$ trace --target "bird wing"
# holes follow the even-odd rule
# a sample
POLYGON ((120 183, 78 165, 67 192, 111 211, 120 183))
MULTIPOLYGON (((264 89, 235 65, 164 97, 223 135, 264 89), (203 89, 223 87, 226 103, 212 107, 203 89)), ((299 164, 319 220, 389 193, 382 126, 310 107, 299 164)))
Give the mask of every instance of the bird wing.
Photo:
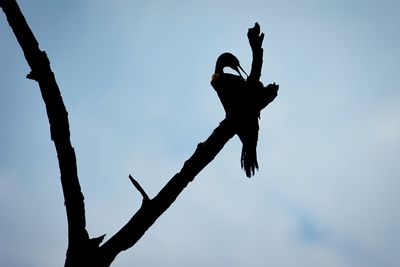
POLYGON ((233 111, 240 103, 241 96, 241 92, 243 92, 245 85, 245 80, 239 76, 227 73, 221 74, 214 74, 212 77, 211 84, 214 89, 217 93, 224 108, 227 114, 233 111))

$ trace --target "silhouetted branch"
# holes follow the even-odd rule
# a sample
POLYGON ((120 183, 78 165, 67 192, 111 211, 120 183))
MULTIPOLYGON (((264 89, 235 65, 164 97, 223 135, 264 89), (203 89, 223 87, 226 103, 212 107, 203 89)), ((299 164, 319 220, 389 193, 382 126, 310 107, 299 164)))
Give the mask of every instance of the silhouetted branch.
MULTIPOLYGON (((133 246, 146 232, 163 212, 167 210, 185 188, 205 166, 211 162, 224 146, 235 134, 235 125, 229 118, 225 118, 212 133, 205 142, 199 143, 194 153, 184 164, 181 170, 176 174, 170 180, 153 199, 150 199, 138 182, 129 174, 129 178, 135 187, 143 197, 143 204, 123 228, 100 247, 105 235, 90 239, 86 229, 84 199, 80 186, 78 178, 75 153, 70 141, 70 135, 68 115, 46 53, 40 50, 38 43, 26 22, 15 0, 0 0, 0 6, 3 10, 12 29, 23 51, 31 71, 26 77, 38 82, 45 105, 50 125, 51 138, 54 142, 58 158, 68 222, 68 238, 69 242, 65 266, 71 267, 90 266, 101 267, 109 266, 119 253, 133 246)), ((257 82, 261 76, 263 34, 260 35, 259 27, 257 23, 253 28, 249 29, 248 36, 253 53, 253 63, 249 78, 257 82)))
POLYGON ((106 263, 111 263, 120 252, 130 248, 139 240, 163 212, 166 211, 184 189, 205 166, 213 160, 227 142, 235 135, 234 126, 228 119, 224 119, 208 138, 205 142, 199 143, 194 153, 184 164, 180 172, 174 175, 171 179, 158 194, 145 205, 142 205, 140 208, 123 228, 100 247, 100 255, 106 263))
POLYGON ((85 217, 84 199, 78 179, 75 153, 70 141, 70 135, 68 117, 60 92, 53 73, 50 67, 50 63, 45 52, 40 50, 38 43, 28 25, 15 0, 0 0, 0 6, 4 12, 10 25, 23 51, 28 64, 32 71, 26 76, 38 82, 42 96, 46 106, 46 110, 50 125, 51 138, 54 142, 56 148, 61 176, 61 181, 64 195, 68 224, 68 237, 69 243, 67 255, 67 260, 72 258, 79 257, 83 250, 80 248, 87 245, 89 240, 88 234, 86 230, 85 217))
MULTIPOLYGON (((229 118, 225 118, 204 143, 199 143, 194 153, 184 164, 180 172, 174 175, 172 178, 156 196, 138 210, 124 227, 100 247, 101 255, 106 263, 111 263, 119 253, 132 247, 146 232, 163 212, 167 210, 184 189, 207 164, 211 162, 224 146, 235 134, 235 125, 229 118)), ((254 82, 258 82, 261 75, 262 58, 263 54, 262 43, 264 35, 260 33, 258 22, 254 27, 249 29, 248 36, 253 53, 253 61, 250 75, 254 82)))
POLYGON ((130 175, 129 174, 129 178, 132 183, 137 190, 139 191, 143 198, 143 202, 146 203, 150 200, 150 199, 145 191, 137 181, 130 175))
POLYGON ((261 73, 263 61, 263 52, 262 45, 264 37, 264 33, 260 33, 260 25, 257 22, 253 28, 249 28, 247 34, 252 51, 253 58, 252 59, 252 65, 250 74, 248 78, 248 80, 253 82, 256 84, 259 80, 261 76, 261 73))

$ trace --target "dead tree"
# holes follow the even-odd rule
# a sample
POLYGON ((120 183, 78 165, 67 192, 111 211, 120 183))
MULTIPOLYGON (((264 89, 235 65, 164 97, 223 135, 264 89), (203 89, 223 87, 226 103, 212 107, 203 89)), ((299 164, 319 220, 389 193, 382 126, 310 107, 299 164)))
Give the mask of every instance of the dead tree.
MULTIPOLYGON (((0 0, 0 4, 23 52, 31 71, 26 77, 38 83, 45 106, 50 126, 51 138, 55 146, 59 165, 61 181, 65 202, 68 226, 68 245, 65 263, 65 267, 78 267, 82 266, 105 267, 110 265, 119 253, 132 247, 145 233, 163 212, 167 210, 183 190, 206 165, 211 162, 223 147, 235 134, 233 123, 229 118, 225 118, 212 133, 205 142, 199 143, 194 153, 184 164, 181 170, 173 176, 155 197, 150 198, 136 180, 129 176, 131 181, 143 198, 141 207, 123 227, 106 242, 101 244, 105 235, 96 238, 90 237, 86 229, 84 198, 79 182, 75 152, 70 140, 70 133, 68 115, 58 86, 48 58, 45 52, 39 49, 39 45, 18 6, 16 0, 0 0)), ((249 29, 248 37, 251 44, 257 44, 252 46, 253 56, 252 70, 249 79, 259 80, 261 74, 262 56, 261 40, 259 34, 251 34, 253 29, 249 29)))

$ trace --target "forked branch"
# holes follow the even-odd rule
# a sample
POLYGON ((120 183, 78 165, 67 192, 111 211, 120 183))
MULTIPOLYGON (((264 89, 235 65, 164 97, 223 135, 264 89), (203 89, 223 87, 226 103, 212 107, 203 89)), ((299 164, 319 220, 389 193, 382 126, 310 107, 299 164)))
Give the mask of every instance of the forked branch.
MULTIPOLYGON (((119 253, 133 246, 144 234, 164 211, 168 209, 184 189, 207 164, 211 162, 224 146, 235 134, 234 125, 228 118, 224 119, 204 143, 199 143, 194 153, 184 164, 181 170, 175 175, 171 179, 154 198, 150 199, 142 187, 133 177, 129 176, 130 180, 143 197, 143 204, 123 228, 101 246, 104 236, 90 239, 86 229, 84 199, 80 186, 78 177, 75 153, 70 141, 70 135, 68 115, 46 53, 40 50, 38 43, 28 25, 15 0, 0 0, 0 8, 2 8, 23 52, 31 71, 26 77, 38 82, 43 100, 45 104, 50 126, 51 138, 54 142, 58 159, 68 221, 68 248, 65 266, 90 266, 101 267, 109 266, 119 253)), ((262 61, 262 50, 261 46, 263 35, 259 36, 259 25, 257 30, 257 24, 249 36, 249 40, 253 50, 253 64, 250 76, 257 80, 260 76, 262 61)))

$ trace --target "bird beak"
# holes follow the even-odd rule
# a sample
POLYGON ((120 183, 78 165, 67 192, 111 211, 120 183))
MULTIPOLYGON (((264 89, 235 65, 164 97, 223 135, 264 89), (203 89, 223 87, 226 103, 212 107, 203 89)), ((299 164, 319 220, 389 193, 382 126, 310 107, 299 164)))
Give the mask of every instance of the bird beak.
MULTIPOLYGON (((238 67, 248 78, 248 75, 240 65, 239 63, 238 67)), ((240 76, 241 76, 239 71, 237 70, 240 76)))

